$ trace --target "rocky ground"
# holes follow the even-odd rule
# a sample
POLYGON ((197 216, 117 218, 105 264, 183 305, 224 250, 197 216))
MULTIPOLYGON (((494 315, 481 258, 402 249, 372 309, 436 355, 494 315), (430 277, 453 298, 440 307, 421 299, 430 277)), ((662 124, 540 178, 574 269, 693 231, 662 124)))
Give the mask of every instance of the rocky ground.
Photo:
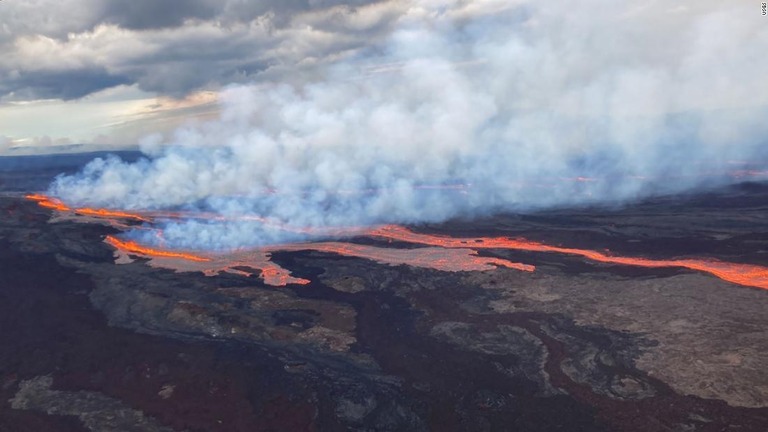
MULTIPOLYGON (((768 291, 731 284, 706 274, 678 268, 652 269, 593 263, 577 256, 489 249, 480 253, 538 266, 534 273, 502 268, 486 272, 447 272, 407 266, 389 266, 362 259, 317 252, 281 252, 272 259, 311 283, 280 288, 265 286, 259 278, 226 273, 212 277, 151 267, 140 260, 116 266, 112 249, 102 240, 113 228, 69 221, 50 222, 50 212, 18 197, 5 196, 0 205, 0 431, 285 431, 300 430, 421 431, 766 431, 768 421, 768 291)), ((656 199, 620 209, 586 209, 453 222, 413 229, 455 236, 504 235, 625 255, 659 258, 700 257, 768 266, 768 186, 751 184, 703 195, 656 199)))

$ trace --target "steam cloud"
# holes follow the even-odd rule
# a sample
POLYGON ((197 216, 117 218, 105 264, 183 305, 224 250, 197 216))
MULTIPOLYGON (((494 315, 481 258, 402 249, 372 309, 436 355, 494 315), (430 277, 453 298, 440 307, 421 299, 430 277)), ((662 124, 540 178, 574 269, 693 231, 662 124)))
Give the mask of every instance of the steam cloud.
MULTIPOLYGON (((622 202, 655 193, 672 192, 726 182, 734 161, 748 161, 757 167, 767 166, 768 67, 768 30, 750 5, 704 10, 666 10, 654 3, 635 8, 636 2, 588 2, 575 9, 572 2, 507 6, 508 2, 422 1, 407 9, 387 43, 340 62, 310 81, 286 84, 265 83, 226 88, 221 95, 221 116, 217 121, 180 128, 169 141, 150 136, 142 145, 149 158, 130 164, 115 159, 95 160, 77 175, 57 178, 49 192, 71 204, 130 209, 189 208, 211 210, 223 215, 258 214, 287 225, 319 227, 438 221, 453 217, 588 203, 622 202)), ((252 221, 197 221, 170 222, 164 231, 165 240, 174 247, 215 249, 257 245, 301 239, 302 235, 252 221)))

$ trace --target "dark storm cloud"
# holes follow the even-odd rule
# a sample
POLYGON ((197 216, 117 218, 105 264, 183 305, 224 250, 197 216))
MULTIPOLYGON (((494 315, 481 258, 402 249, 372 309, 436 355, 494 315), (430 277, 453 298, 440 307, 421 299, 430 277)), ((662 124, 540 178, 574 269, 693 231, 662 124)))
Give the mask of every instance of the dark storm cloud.
POLYGON ((239 83, 245 81, 268 68, 268 64, 256 61, 249 64, 223 65, 212 65, 209 60, 190 60, 179 62, 169 62, 153 65, 151 73, 147 74, 139 67, 136 75, 132 81, 138 84, 143 90, 161 93, 177 97, 181 97, 192 89, 201 88, 214 83, 239 83))
POLYGON ((348 6, 353 8, 379 2, 382 0, 272 0, 270 1, 232 1, 226 2, 226 6, 222 11, 222 18, 228 21, 247 20, 253 19, 268 13, 273 13, 277 24, 284 24, 289 21, 292 14, 302 11, 306 11, 322 9, 337 6, 348 6))
POLYGON ((124 76, 113 75, 100 68, 94 69, 85 69, 61 71, 35 71, 22 74, 17 80, 3 80, 0 84, 0 94, 14 94, 14 99, 55 99, 70 100, 80 98, 99 90, 129 83, 132 81, 124 76))
POLYGON ((399 0, 279 0, 257 1, 231 0, 66 0, 58 2, 40 0, 29 2, 0 3, 0 48, 6 54, 0 58, 0 98, 17 100, 47 98, 73 99, 120 84, 137 84, 141 89, 178 97, 201 88, 251 81, 266 70, 305 69, 352 50, 374 44, 398 15, 383 10, 379 19, 362 18, 360 8, 377 3, 396 5, 399 0))
POLYGON ((163 28, 180 26, 188 19, 199 19, 204 20, 214 18, 223 8, 226 3, 221 1, 199 0, 112 0, 105 3, 102 20, 104 22, 116 24, 125 28, 134 29, 140 29, 163 28))
POLYGON ((188 19, 208 20, 213 18, 227 23, 250 21, 266 14, 271 13, 278 24, 285 24, 290 21, 291 15, 299 12, 327 8, 335 6, 345 6, 354 7, 374 3, 381 0, 262 0, 256 1, 232 0, 228 1, 214 0, 113 0, 105 3, 101 21, 117 24, 125 28, 138 29, 166 28, 180 26, 188 19))

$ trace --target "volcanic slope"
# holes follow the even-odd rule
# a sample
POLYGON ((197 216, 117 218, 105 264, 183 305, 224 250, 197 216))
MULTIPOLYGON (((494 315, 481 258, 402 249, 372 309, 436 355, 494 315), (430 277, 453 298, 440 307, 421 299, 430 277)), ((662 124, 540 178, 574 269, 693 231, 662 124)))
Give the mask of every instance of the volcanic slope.
MULTIPOLYGON (((122 413, 123 428, 134 430, 378 430, 763 431, 768 427, 768 345, 766 341, 768 290, 738 284, 687 266, 640 266, 592 259, 582 254, 504 247, 463 247, 476 255, 433 255, 442 259, 484 258, 489 263, 520 263, 536 270, 501 265, 462 271, 408 262, 407 250, 441 245, 409 245, 368 232, 351 239, 353 252, 309 247, 274 248, 267 259, 303 282, 271 287, 251 268, 238 273, 179 272, 150 265, 140 253, 126 254, 133 262, 115 265, 115 247, 103 241, 123 228, 79 222, 67 218, 49 219, 57 212, 22 198, 0 198, 3 281, 1 371, 5 404, 0 409, 0 430, 98 430, 107 426, 88 416, 94 412, 122 413), (391 248, 389 262, 370 251, 391 248)), ((563 210, 409 228, 407 233, 428 238, 519 238, 556 248, 659 261, 697 259, 763 267, 768 255, 768 186, 748 184, 703 195, 659 198, 619 210, 599 209, 563 210)))

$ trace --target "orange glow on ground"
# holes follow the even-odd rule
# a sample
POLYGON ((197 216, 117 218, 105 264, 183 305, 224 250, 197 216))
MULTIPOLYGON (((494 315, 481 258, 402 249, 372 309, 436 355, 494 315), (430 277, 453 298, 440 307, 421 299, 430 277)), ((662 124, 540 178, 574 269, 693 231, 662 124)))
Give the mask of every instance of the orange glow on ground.
POLYGON ((24 198, 37 202, 39 206, 63 212, 68 212, 72 211, 80 215, 100 218, 113 219, 131 219, 143 222, 150 222, 151 220, 136 213, 131 213, 120 211, 104 209, 82 208, 71 208, 59 200, 42 194, 28 194, 24 198))
POLYGON ((274 286, 285 286, 289 284, 309 284, 309 280, 292 276, 290 271, 271 261, 271 253, 278 252, 316 251, 366 259, 389 265, 405 265, 447 271, 489 271, 501 266, 529 272, 536 270, 534 266, 512 262, 504 259, 491 257, 480 257, 475 250, 463 248, 448 249, 432 247, 409 249, 394 249, 363 245, 335 242, 289 244, 223 254, 197 255, 167 251, 144 247, 132 242, 123 242, 109 236, 106 241, 115 248, 126 253, 141 255, 153 259, 149 264, 181 271, 200 271, 209 276, 221 273, 233 273, 248 277, 258 273, 266 284, 274 286))
POLYGON ((48 196, 42 194, 32 193, 33 194, 29 194, 25 195, 25 199, 31 200, 34 201, 46 201, 50 199, 48 196))
POLYGON ((534 271, 534 266, 511 262, 505 259, 478 256, 476 250, 481 249, 509 249, 536 252, 558 253, 580 256, 597 262, 648 268, 678 267, 708 273, 728 282, 746 286, 768 289, 768 268, 754 265, 731 263, 708 259, 678 259, 664 260, 616 256, 592 250, 553 246, 534 241, 501 237, 458 238, 416 233, 402 226, 392 225, 366 230, 359 228, 345 228, 321 229, 288 227, 258 216, 227 217, 206 213, 196 215, 183 212, 145 212, 141 214, 102 209, 77 208, 73 209, 56 199, 39 194, 29 194, 26 198, 37 202, 41 207, 88 216, 110 219, 131 219, 150 223, 155 218, 198 218, 214 220, 251 220, 275 225, 288 231, 325 235, 363 235, 429 246, 424 248, 407 249, 385 248, 338 242, 306 243, 276 246, 226 255, 203 255, 145 247, 135 242, 123 241, 111 236, 107 237, 106 242, 121 251, 153 258, 169 258, 197 263, 209 263, 209 267, 195 269, 211 275, 223 271, 245 274, 250 273, 234 269, 239 266, 258 269, 267 284, 282 286, 291 283, 306 284, 310 281, 290 276, 289 271, 270 261, 269 254, 276 251, 289 251, 312 250, 368 259, 390 265, 399 265, 403 264, 446 271, 485 271, 501 266, 524 271, 534 271))
POLYGON ((37 202, 39 206, 59 211, 69 211, 72 209, 67 206, 61 201, 44 195, 38 194, 28 194, 24 198, 37 202))
POLYGON ((210 259, 190 253, 176 252, 151 248, 140 245, 133 241, 123 241, 111 236, 106 236, 105 241, 109 244, 118 249, 131 253, 151 257, 175 258, 197 262, 208 262, 210 259))
POLYGON ((105 218, 131 219, 143 222, 150 222, 150 219, 145 218, 138 214, 104 209, 80 208, 76 208, 75 212, 82 215, 89 216, 105 218))
POLYGON ((470 248, 447 249, 438 247, 434 247, 407 249, 387 248, 348 243, 334 242, 318 243, 294 244, 277 246, 266 249, 270 251, 299 251, 306 250, 330 253, 346 256, 362 258, 390 265, 407 265, 444 271, 489 271, 501 266, 522 271, 534 272, 535 266, 513 262, 500 258, 478 256, 476 251, 470 248))
POLYGON ((754 265, 730 263, 715 260, 693 259, 685 259, 663 260, 615 256, 596 251, 547 245, 539 242, 501 237, 455 238, 415 233, 401 226, 390 225, 370 231, 369 235, 412 243, 424 244, 449 248, 500 249, 511 249, 538 252, 551 252, 582 256, 591 260, 604 263, 651 268, 680 267, 708 273, 726 281, 742 285, 768 289, 768 268, 754 265))
POLYGON ((293 277, 288 270, 285 269, 276 264, 270 262, 271 266, 264 266, 261 270, 261 277, 265 283, 269 285, 282 287, 291 284, 295 284, 306 285, 310 283, 310 281, 306 279, 293 277))

